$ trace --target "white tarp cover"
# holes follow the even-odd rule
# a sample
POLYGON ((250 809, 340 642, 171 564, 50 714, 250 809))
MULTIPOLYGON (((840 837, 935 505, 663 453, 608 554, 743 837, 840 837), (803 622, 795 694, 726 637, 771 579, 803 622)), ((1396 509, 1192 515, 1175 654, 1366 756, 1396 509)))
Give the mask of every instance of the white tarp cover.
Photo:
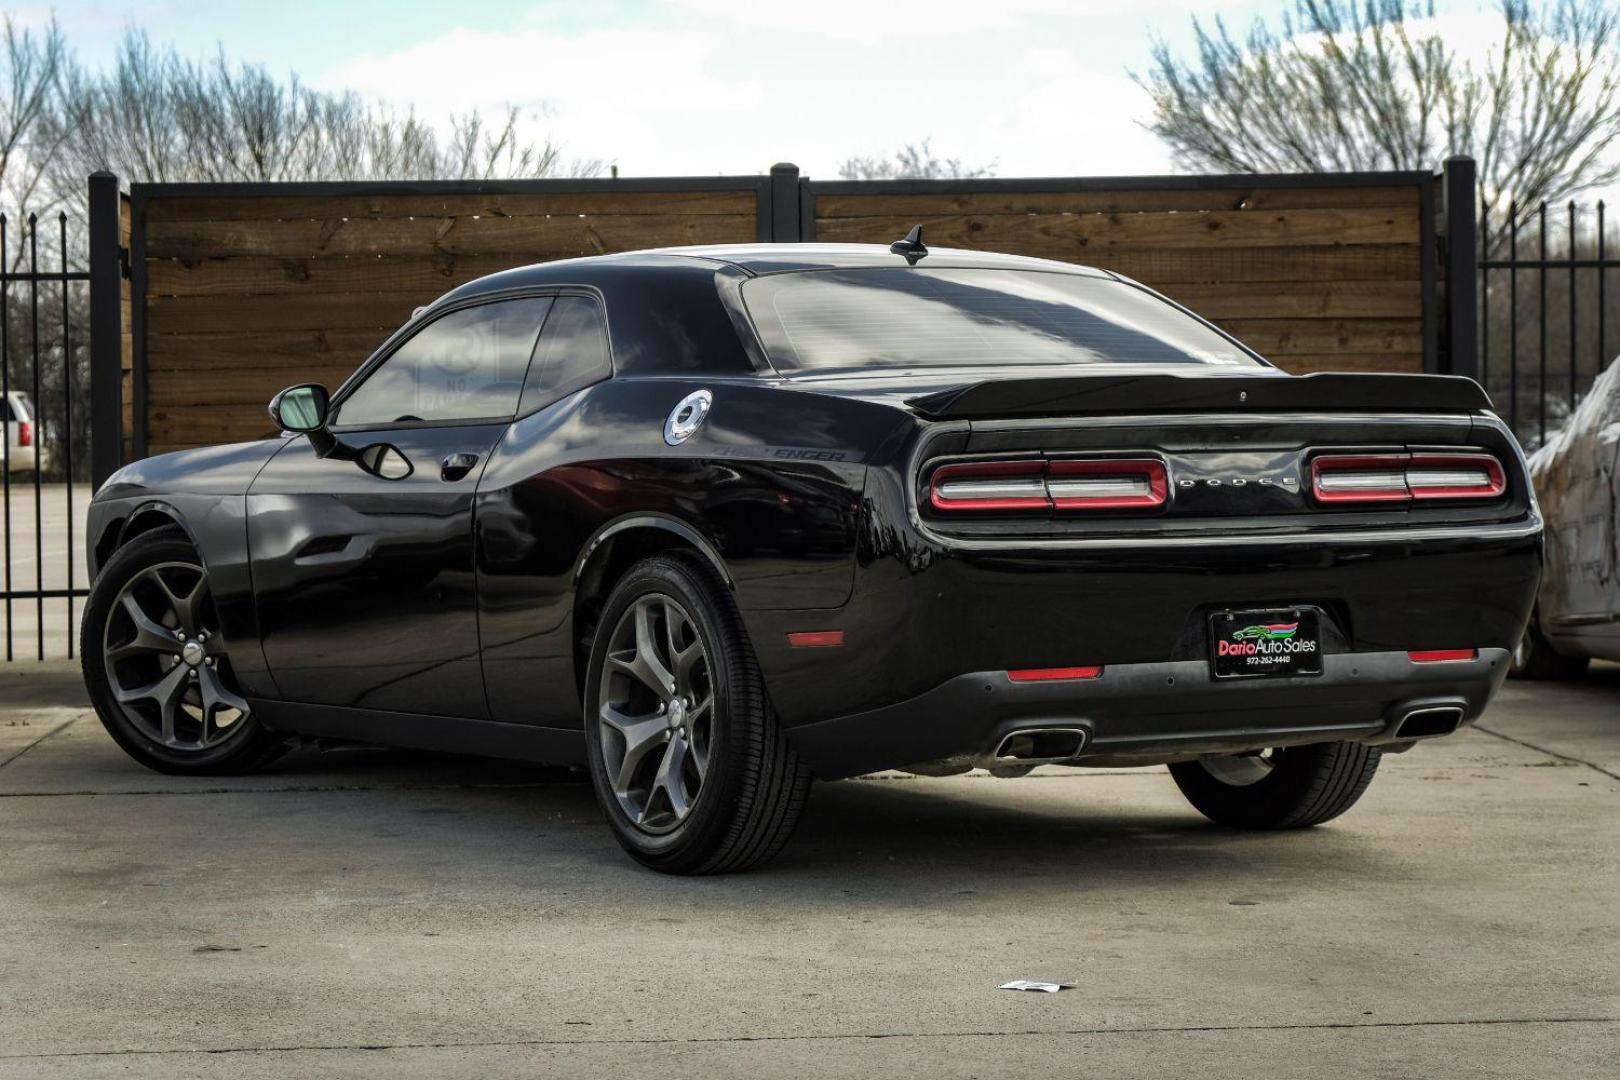
POLYGON ((1617 359, 1597 380, 1571 417, 1570 422, 1530 458, 1531 473, 1546 524, 1546 567, 1539 597, 1542 632, 1556 636, 1614 615, 1620 608, 1620 440, 1620 363, 1617 359))

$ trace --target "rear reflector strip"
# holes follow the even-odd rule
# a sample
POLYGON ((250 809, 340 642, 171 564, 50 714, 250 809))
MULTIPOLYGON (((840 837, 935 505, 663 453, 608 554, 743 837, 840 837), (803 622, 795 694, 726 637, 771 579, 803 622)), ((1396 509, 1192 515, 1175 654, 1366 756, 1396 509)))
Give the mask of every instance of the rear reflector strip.
POLYGON ((840 630, 831 631, 793 632, 787 635, 790 646, 794 648, 804 648, 842 646, 844 642, 844 632, 840 630))
POLYGON ((1317 502, 1329 504, 1421 501, 1436 499, 1487 499, 1499 497, 1506 490, 1505 473, 1497 458, 1485 453, 1395 453, 1383 454, 1316 456, 1311 463, 1312 492, 1317 502))
POLYGON ((1080 667, 1068 667, 1010 670, 1007 673, 1009 680, 1016 682, 1029 682, 1092 679, 1100 677, 1103 670, 1102 666, 1082 666, 1080 667))
POLYGON ((1475 649, 1447 649, 1445 650, 1427 650, 1411 651, 1407 653, 1409 660, 1416 663, 1425 663, 1463 661, 1475 660, 1479 652, 1475 649))
POLYGON ((1097 458, 1093 459, 1024 460, 951 463, 934 470, 929 487, 929 502, 935 510, 944 512, 973 511, 1027 512, 1085 510, 1144 509, 1162 506, 1168 499, 1169 486, 1166 465, 1158 459, 1097 458))

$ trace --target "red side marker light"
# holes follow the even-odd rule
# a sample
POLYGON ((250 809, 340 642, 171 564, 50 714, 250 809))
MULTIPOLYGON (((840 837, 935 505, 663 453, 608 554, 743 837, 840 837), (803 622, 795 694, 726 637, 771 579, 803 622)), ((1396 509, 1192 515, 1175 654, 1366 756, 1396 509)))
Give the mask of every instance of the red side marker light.
POLYGON ((829 631, 793 632, 787 635, 790 646, 794 648, 805 648, 843 646, 844 642, 844 632, 840 630, 829 631))
POLYGON ((1092 679, 1099 678, 1103 670, 1101 666, 1066 667, 1010 670, 1006 673, 1012 682, 1029 682, 1092 679))
POLYGON ((1407 653, 1409 660, 1415 663, 1423 663, 1465 661, 1476 659, 1478 654, 1477 649, 1444 649, 1442 650, 1427 650, 1411 651, 1407 653))

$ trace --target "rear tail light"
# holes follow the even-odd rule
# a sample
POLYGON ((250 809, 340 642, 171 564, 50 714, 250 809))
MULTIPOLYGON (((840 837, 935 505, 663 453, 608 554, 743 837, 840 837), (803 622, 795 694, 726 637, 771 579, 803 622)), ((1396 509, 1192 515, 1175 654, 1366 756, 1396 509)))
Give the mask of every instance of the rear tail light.
POLYGON ((1321 455, 1311 461, 1312 492, 1317 502, 1329 504, 1421 501, 1437 499, 1486 499, 1499 497, 1506 489, 1505 473, 1498 459, 1487 453, 1416 453, 1321 455))
POLYGON ((23 447, 27 447, 31 445, 33 440, 33 432, 31 422, 25 421, 20 421, 18 427, 19 445, 23 447))
POLYGON ((1148 508, 1163 505, 1169 496, 1166 465, 1155 459, 1085 459, 1081 460, 1055 460, 1048 464, 1047 489, 1055 509, 1111 509, 1148 508))
POLYGON ((1168 500, 1168 472, 1163 462, 1156 459, 1096 458, 1084 459, 993 461, 946 464, 935 470, 930 481, 930 504, 937 511, 1019 511, 1141 509, 1161 506, 1168 500))
POLYGON ((937 511, 1024 511, 1049 509, 1051 504, 1046 489, 1044 460, 980 462, 946 465, 934 471, 930 487, 930 502, 937 511))

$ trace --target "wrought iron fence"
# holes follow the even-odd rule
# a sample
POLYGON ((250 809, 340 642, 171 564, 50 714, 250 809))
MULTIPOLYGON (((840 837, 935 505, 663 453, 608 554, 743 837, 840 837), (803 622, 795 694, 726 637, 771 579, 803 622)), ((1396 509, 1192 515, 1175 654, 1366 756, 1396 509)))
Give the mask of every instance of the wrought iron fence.
POLYGON ((5 659, 30 651, 43 660, 48 650, 73 655, 75 600, 88 594, 74 525, 88 494, 74 488, 87 474, 88 433, 82 420, 81 392, 86 389, 88 273, 70 269, 69 217, 64 213, 44 222, 31 214, 20 228, 0 213, 0 474, 0 531, 3 535, 3 607, 5 659), (47 269, 41 269, 41 242, 46 247, 47 269))
POLYGON ((1607 239, 1609 224, 1604 201, 1583 207, 1572 201, 1553 208, 1544 202, 1532 208, 1510 205, 1504 210, 1482 206, 1479 218, 1480 371, 1483 384, 1526 448, 1534 450, 1562 425, 1597 376, 1614 358, 1613 346, 1620 310, 1620 292, 1607 287, 1608 272, 1620 266, 1607 239))

